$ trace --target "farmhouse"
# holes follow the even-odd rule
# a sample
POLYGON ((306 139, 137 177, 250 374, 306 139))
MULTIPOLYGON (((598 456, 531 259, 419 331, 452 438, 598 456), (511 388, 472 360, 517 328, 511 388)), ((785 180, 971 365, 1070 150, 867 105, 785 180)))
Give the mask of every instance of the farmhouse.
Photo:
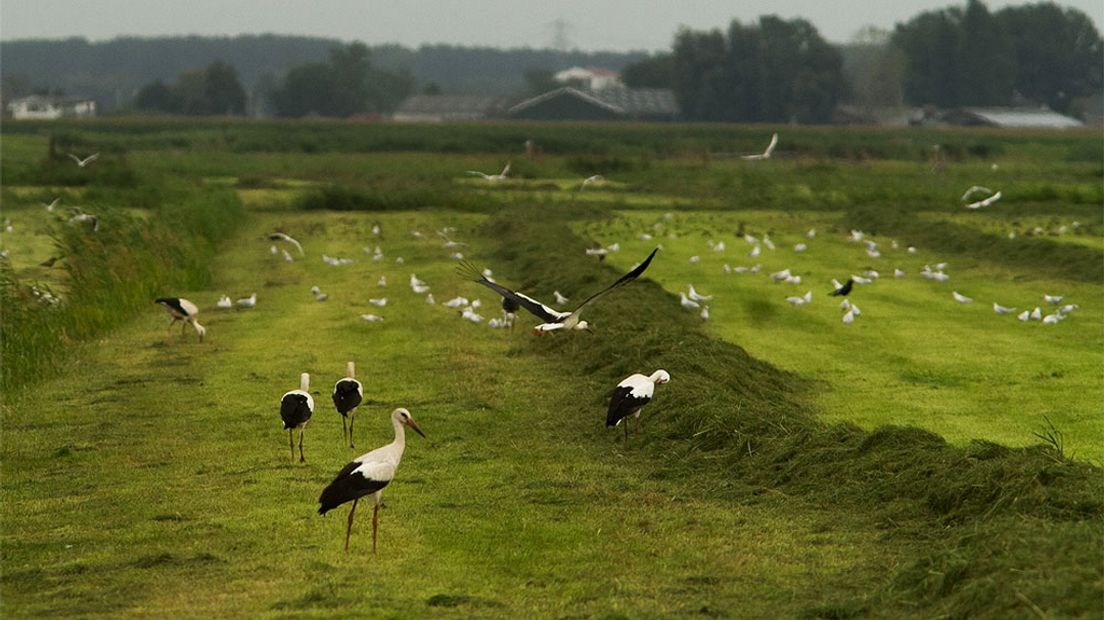
POLYGON ((615 120, 670 121, 678 118, 679 110, 673 91, 669 89, 647 89, 607 88, 599 90, 582 90, 571 87, 563 87, 520 102, 509 109, 508 114, 511 118, 529 120, 615 120))
POLYGON ((503 97, 483 96, 435 95, 415 95, 404 100, 394 112, 392 119, 397 122, 427 122, 468 121, 502 117, 511 103, 510 99, 503 97))
POLYGON ((961 126, 983 126, 1007 128, 1074 128, 1085 126, 1082 122, 1074 118, 1066 116, 1045 108, 1015 108, 1011 107, 995 108, 968 107, 948 111, 941 114, 941 120, 947 124, 961 126))
POLYGON ((34 95, 12 100, 7 107, 13 119, 18 120, 28 119, 33 120, 50 120, 65 117, 95 117, 97 108, 96 103, 93 99, 53 97, 49 96, 34 95))

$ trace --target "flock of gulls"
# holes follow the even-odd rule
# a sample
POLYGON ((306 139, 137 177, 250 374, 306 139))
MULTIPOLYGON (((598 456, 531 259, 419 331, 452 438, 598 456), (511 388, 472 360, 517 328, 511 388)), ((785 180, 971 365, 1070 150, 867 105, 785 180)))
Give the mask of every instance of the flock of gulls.
MULTIPOLYGON (((479 269, 462 254, 467 244, 453 239, 454 227, 436 231, 442 246, 458 264, 457 275, 498 295, 501 315, 486 319, 482 313, 490 311, 481 300, 458 296, 438 304, 428 284, 413 273, 408 276, 411 293, 423 296, 427 304, 445 307, 467 322, 512 330, 522 309, 540 321, 532 329, 537 336, 552 332, 593 331, 593 326, 581 315, 596 302, 643 275, 663 246, 659 246, 618 279, 574 304, 558 290, 553 292, 554 306, 498 282, 489 269, 479 269)), ((406 428, 426 436, 407 409, 399 407, 390 412, 394 441, 357 457, 345 465, 320 493, 318 513, 323 514, 351 501, 345 535, 345 551, 349 546, 353 517, 360 499, 372 497, 372 547, 375 552, 381 492, 394 478, 405 449, 406 428)), ((606 427, 622 426, 628 442, 628 418, 634 418, 638 435, 640 411, 653 399, 655 387, 671 381, 669 372, 659 368, 649 375, 634 373, 615 386, 606 413, 606 427)), ((304 435, 316 407, 310 388, 310 374, 301 373, 298 388, 282 394, 279 411, 293 461, 305 462, 304 435)), ((355 375, 355 363, 348 361, 343 376, 336 381, 330 397, 343 426, 342 445, 355 446, 353 430, 356 412, 363 402, 365 388, 355 375)), ((1043 294, 1044 303, 1029 310, 991 302, 996 315, 1015 315, 1022 322, 1037 321, 1050 326, 1062 321, 1078 308, 1077 304, 1065 303, 1062 295, 1043 294), (1053 311, 1043 312, 1043 304, 1053 311)), ((879 271, 870 269, 851 274, 844 283, 832 278, 829 296, 842 298, 839 307, 843 324, 851 324, 863 313, 853 299, 858 287, 869 286, 881 278, 879 271)), ((154 300, 170 315, 169 329, 181 322, 182 335, 191 325, 201 343, 208 330, 198 322, 199 306, 185 298, 165 297, 154 300)), ((285 232, 275 231, 265 236, 270 254, 292 263, 307 256, 302 243, 285 232)), ((691 284, 677 295, 682 308, 709 320, 711 295, 702 294, 691 284)), ((974 185, 960 197, 966 208, 973 210, 989 207, 1001 199, 1001 192, 974 185)), ((741 232, 738 236, 751 246, 746 257, 756 260, 778 249, 767 233, 758 237, 741 232)), ((867 260, 882 258, 884 249, 865 232, 853 229, 846 240, 862 245, 867 260)), ((235 300, 223 294, 214 305, 219 310, 256 308, 258 301, 256 293, 235 300)), ((789 267, 765 274, 774 284, 800 286, 803 278, 789 267)), ((364 322, 381 323, 390 298, 382 295, 367 300, 377 310, 359 316, 364 322)), ((950 281, 946 263, 922 266, 919 276, 937 282, 950 281)), ((99 229, 98 218, 75 208, 68 222, 87 226, 93 233, 99 229)), ((602 260, 621 249, 619 243, 585 249, 586 255, 602 260)), ((752 265, 722 266, 725 274, 762 274, 762 262, 752 265)), ((776 132, 763 152, 741 157, 750 161, 770 159, 780 139, 776 132)), ((492 183, 509 178, 510 162, 497 175, 471 170, 466 173, 492 183)), ((817 235, 815 228, 804 233, 805 240, 791 246, 794 254, 809 251, 817 235)), ((812 305, 814 292, 784 296, 792 307, 812 305)), ((321 255, 327 266, 342 267, 356 262, 352 258, 321 255)), ((363 247, 372 263, 386 260, 381 245, 363 247)), ((601 175, 592 175, 575 187, 572 195, 590 185, 606 181, 601 175)), ((68 154, 80 168, 85 168, 98 159, 99 153, 83 158, 68 154)), ((727 249, 725 241, 708 240, 709 252, 722 255, 727 249)), ((954 289, 950 297, 958 304, 971 304, 976 300, 954 289)), ((316 285, 309 290, 318 303, 331 298, 316 285)), ((373 237, 381 238, 381 226, 377 223, 371 227, 373 237)), ((895 279, 906 277, 905 271, 894 267, 892 274, 895 279)), ((44 207, 52 213, 60 203, 60 197, 44 207)), ((652 226, 657 236, 663 232, 664 221, 652 226)), ((376 283, 380 289, 389 286, 384 275, 376 283)), ((411 236, 423 240, 430 236, 413 230, 411 236)), ((641 233, 638 240, 652 240, 652 233, 641 233)), ((690 264, 699 264, 701 255, 690 256, 690 264)), ((889 250, 901 250, 898 242, 892 241, 889 250)), ((403 257, 395 257, 394 264, 404 265, 403 257)), ((917 251, 910 246, 903 250, 910 255, 917 251)), ((670 222, 674 215, 666 214, 663 219, 670 222)))

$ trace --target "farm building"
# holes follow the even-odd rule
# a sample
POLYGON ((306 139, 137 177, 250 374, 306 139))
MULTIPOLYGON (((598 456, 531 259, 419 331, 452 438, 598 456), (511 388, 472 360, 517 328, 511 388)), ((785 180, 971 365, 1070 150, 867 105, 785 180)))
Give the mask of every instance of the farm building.
POLYGON ((510 98, 486 96, 421 95, 416 95, 408 98, 400 104, 393 114, 392 119, 397 122, 434 122, 478 120, 503 117, 511 102, 510 98))
POLYGON ((13 119, 18 120, 28 119, 39 120, 50 120, 65 117, 92 117, 96 115, 96 102, 90 99, 53 97, 49 96, 33 95, 12 100, 7 107, 13 119))
POLYGON ((552 78, 557 82, 563 84, 581 84, 590 90, 600 90, 610 88, 624 88, 619 73, 608 69, 593 67, 574 67, 557 72, 552 78))
POLYGON ((627 120, 670 121, 678 118, 679 110, 673 91, 669 89, 645 89, 609 88, 598 90, 582 90, 570 87, 564 87, 518 103, 509 109, 508 113, 511 118, 530 120, 627 120))
POLYGON ((1066 116, 1045 108, 976 108, 972 107, 952 110, 943 113, 939 119, 947 124, 961 126, 983 126, 1009 128, 1073 128, 1085 126, 1082 122, 1074 118, 1066 116))

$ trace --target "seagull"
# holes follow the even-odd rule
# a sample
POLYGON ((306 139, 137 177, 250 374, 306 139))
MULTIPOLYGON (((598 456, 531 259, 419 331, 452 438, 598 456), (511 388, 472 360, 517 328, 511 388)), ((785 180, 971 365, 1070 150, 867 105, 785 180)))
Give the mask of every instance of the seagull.
POLYGON ((216 307, 223 309, 227 309, 232 307, 233 303, 230 297, 226 295, 222 295, 216 304, 216 307))
POLYGON ((805 234, 806 238, 811 239, 815 238, 816 234, 816 229, 814 228, 810 228, 805 234))
POLYGON ((770 274, 770 277, 777 282, 784 281, 792 276, 790 269, 787 268, 780 271, 770 274))
POLYGON ((1036 306, 1030 313, 1030 318, 1033 320, 1040 320, 1042 317, 1042 312, 1040 307, 1036 306))
POLYGON ((444 305, 449 308, 459 308, 463 306, 467 306, 471 304, 468 299, 463 297, 458 296, 445 302, 444 305))
POLYGON ((1052 304, 1057 304, 1061 302, 1064 296, 1059 296, 1044 294, 1044 298, 1047 303, 1052 304))
POLYGON ((852 274, 850 279, 856 284, 862 285, 866 285, 872 283, 873 279, 865 277, 852 274))
POLYGON ((973 299, 966 296, 960 294, 956 291, 952 291, 952 296, 956 302, 964 304, 973 302, 973 299))
POLYGON ((1043 317, 1042 320, 1043 324, 1056 324, 1065 318, 1063 315, 1055 313, 1057 314, 1050 314, 1043 317))
POLYGON ((983 200, 972 203, 966 205, 966 208, 971 209, 977 209, 988 206, 1001 199, 1002 193, 999 191, 983 200))
POLYGON ((600 261, 604 260, 606 255, 609 253, 609 250, 605 248, 589 248, 584 251, 587 256, 597 256, 600 261))
POLYGON ((768 145, 763 153, 759 154, 742 156, 741 159, 748 160, 765 160, 770 158, 778 142, 778 133, 774 133, 768 145))
POLYGON ((487 181, 500 181, 506 179, 512 163, 508 162, 504 168, 499 174, 489 175, 479 171, 475 171, 471 170, 467 171, 467 174, 481 177, 487 181))
POLYGON ((254 291, 250 297, 246 298, 241 298, 236 301, 237 305, 241 307, 251 308, 255 307, 257 299, 257 295, 254 291))
POLYGON ((726 250, 726 245, 724 241, 720 241, 712 246, 712 251, 717 252, 722 252, 726 250))
POLYGON ((812 292, 810 289, 805 295, 801 296, 791 296, 786 298, 786 301, 792 305, 797 306, 803 305, 811 303, 812 297, 812 292))
POLYGON ((472 307, 468 307, 463 310, 461 314, 461 318, 468 320, 474 323, 479 323, 483 321, 484 317, 475 312, 475 311, 472 307))
POLYGON ((834 279, 832 284, 836 286, 835 290, 830 293, 831 296, 841 296, 846 297, 852 290, 855 281, 852 276, 845 284, 839 285, 834 279))
POLYGON ((345 548, 347 552, 355 509, 360 498, 372 494, 374 505, 372 523, 373 553, 375 554, 378 525, 378 511, 381 501, 381 491, 393 480, 405 449, 405 427, 409 427, 423 437, 424 433, 415 422, 406 408, 397 408, 390 415, 396 438, 390 443, 358 457, 343 467, 332 482, 323 490, 319 498, 319 514, 323 514, 351 500, 353 504, 348 515, 345 548))
POLYGON ((792 248, 796 252, 803 252, 807 249, 807 245, 804 243, 798 243, 792 248))
POLYGON ((764 234, 762 238, 762 242, 764 246, 765 246, 770 250, 775 250, 775 246, 773 242, 769 238, 767 234, 764 234))
POLYGON ((79 168, 85 168, 99 157, 99 153, 97 152, 83 159, 79 158, 79 157, 72 153, 67 153, 68 156, 76 162, 79 168))
POLYGON ((373 236, 380 236, 381 232, 381 227, 379 223, 373 223, 372 227, 371 228, 371 232, 373 236))
POLYGON ((182 321, 182 335, 187 325, 191 324, 197 333, 199 341, 202 342, 205 335, 205 328, 197 322, 195 318, 199 311, 196 305, 188 300, 183 298, 173 298, 159 298, 154 301, 165 308, 170 315, 171 319, 169 326, 170 329, 177 321, 182 321))
POLYGON ((374 298, 368 300, 369 303, 378 307, 385 307, 388 302, 388 298, 374 298))
POLYGON ((699 315, 703 321, 709 320, 710 316, 709 311, 709 305, 704 305, 699 315))
POLYGON ((688 298, 684 293, 680 291, 679 293, 680 299, 680 303, 683 308, 687 310, 695 310, 700 308, 702 305, 695 301, 688 298))
POLYGON ((56 197, 52 202, 48 204, 46 203, 42 203, 44 206, 47 212, 53 212, 55 208, 61 201, 63 197, 56 197))
POLYGON ((905 276, 906 275, 904 271, 900 270, 899 268, 895 268, 894 271, 894 277, 897 278, 901 278, 905 276))
POLYGON ((434 297, 431 293, 426 296, 426 303, 430 305, 435 305, 435 301, 434 297))
POLYGON ((342 416, 343 432, 343 443, 347 436, 349 448, 354 448, 353 437, 353 430, 354 414, 364 398, 362 384, 355 377, 355 365, 353 361, 348 361, 346 367, 346 377, 336 382, 332 393, 332 400, 337 411, 342 416), (346 421, 348 421, 348 427, 346 430, 346 421))
POLYGON ((695 255, 690 257, 688 262, 692 264, 696 264, 700 262, 700 256, 695 255))
POLYGON ((387 285, 387 280, 385 275, 381 275, 377 282, 377 286, 380 287, 386 287, 387 285))
POLYGON ((598 174, 595 174, 583 180, 579 188, 580 191, 589 185, 595 183, 599 183, 605 180, 603 176, 598 174))
POLYGON ((1061 314, 1065 315, 1071 313, 1079 308, 1079 304, 1068 304, 1061 307, 1058 311, 1061 314))
POLYGON ((363 314, 359 316, 361 319, 371 323, 381 322, 384 321, 383 317, 373 314, 363 314))
POLYGON ((856 315, 853 309, 849 309, 842 317, 842 322, 845 324, 852 324, 856 315))
MULTIPOLYGON (((608 406, 606 424, 607 428, 619 425, 627 418, 631 416, 637 420, 636 433, 639 434, 639 414, 641 409, 651 401, 656 385, 664 384, 670 381, 670 376, 667 371, 660 369, 647 376, 640 374, 633 374, 619 383, 614 391, 608 406)), ((627 422, 624 427, 625 440, 628 440, 627 422)))
POLYGON ((515 300, 519 305, 546 322, 534 327, 534 333, 539 334, 557 330, 590 330, 588 322, 580 319, 581 312, 589 305, 610 292, 634 280, 644 273, 658 251, 656 247, 642 263, 607 287, 587 298, 571 312, 563 312, 555 310, 528 296, 508 289, 482 276, 470 263, 462 266, 460 273, 463 277, 488 287, 504 297, 509 297, 515 300))
POLYGON ((68 220, 68 224, 85 225, 89 226, 92 232, 98 232, 99 228, 99 220, 97 216, 82 212, 79 208, 75 208, 72 210, 76 213, 68 220))
POLYGON ((995 302, 993 304, 993 309, 996 314, 1001 315, 1011 314, 1011 313, 1015 312, 1016 308, 1010 307, 1005 307, 995 302))
POLYGON ((692 284, 690 284, 689 287, 688 297, 695 301, 709 301, 713 299, 713 295, 708 295, 708 296, 699 294, 694 288, 692 284))
POLYGON ((294 259, 290 253, 285 250, 281 250, 282 254, 283 257, 286 262, 294 262, 294 259))
POLYGON ((758 257, 761 253, 761 245, 755 245, 752 250, 748 254, 748 256, 753 258, 758 257))
POLYGON ((284 233, 278 231, 270 233, 266 236, 266 239, 272 241, 285 241, 294 245, 298 250, 301 256, 305 255, 301 244, 295 239, 284 233))
POLYGON ((968 201, 974 194, 978 193, 982 193, 986 195, 992 195, 993 191, 986 187, 975 185, 967 190, 962 196, 960 200, 964 202, 968 201))
POLYGON ((569 302, 569 298, 563 295, 557 290, 553 292, 554 299, 556 300, 557 305, 564 305, 569 302))
POLYGON ((1030 316, 1030 312, 1026 310, 1022 312, 1016 317, 1022 322, 1025 322, 1029 320, 1030 316))
POLYGON ((294 461, 295 448, 293 441, 293 433, 294 429, 299 429, 299 443, 300 463, 305 463, 305 458, 303 452, 303 438, 305 427, 313 415, 314 403, 313 398, 309 392, 309 384, 310 374, 301 372, 300 379, 300 388, 285 393, 281 399, 280 414, 284 425, 284 429, 289 431, 289 443, 294 461))

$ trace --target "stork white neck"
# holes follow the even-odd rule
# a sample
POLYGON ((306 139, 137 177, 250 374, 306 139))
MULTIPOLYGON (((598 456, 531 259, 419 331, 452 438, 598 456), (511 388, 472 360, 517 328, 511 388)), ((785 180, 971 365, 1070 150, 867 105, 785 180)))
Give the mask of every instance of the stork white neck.
POLYGON ((309 373, 302 373, 300 377, 300 390, 304 392, 309 392, 309 385, 310 377, 309 373))
POLYGON ((355 365, 353 361, 347 362, 346 371, 347 377, 351 378, 355 378, 355 365))

